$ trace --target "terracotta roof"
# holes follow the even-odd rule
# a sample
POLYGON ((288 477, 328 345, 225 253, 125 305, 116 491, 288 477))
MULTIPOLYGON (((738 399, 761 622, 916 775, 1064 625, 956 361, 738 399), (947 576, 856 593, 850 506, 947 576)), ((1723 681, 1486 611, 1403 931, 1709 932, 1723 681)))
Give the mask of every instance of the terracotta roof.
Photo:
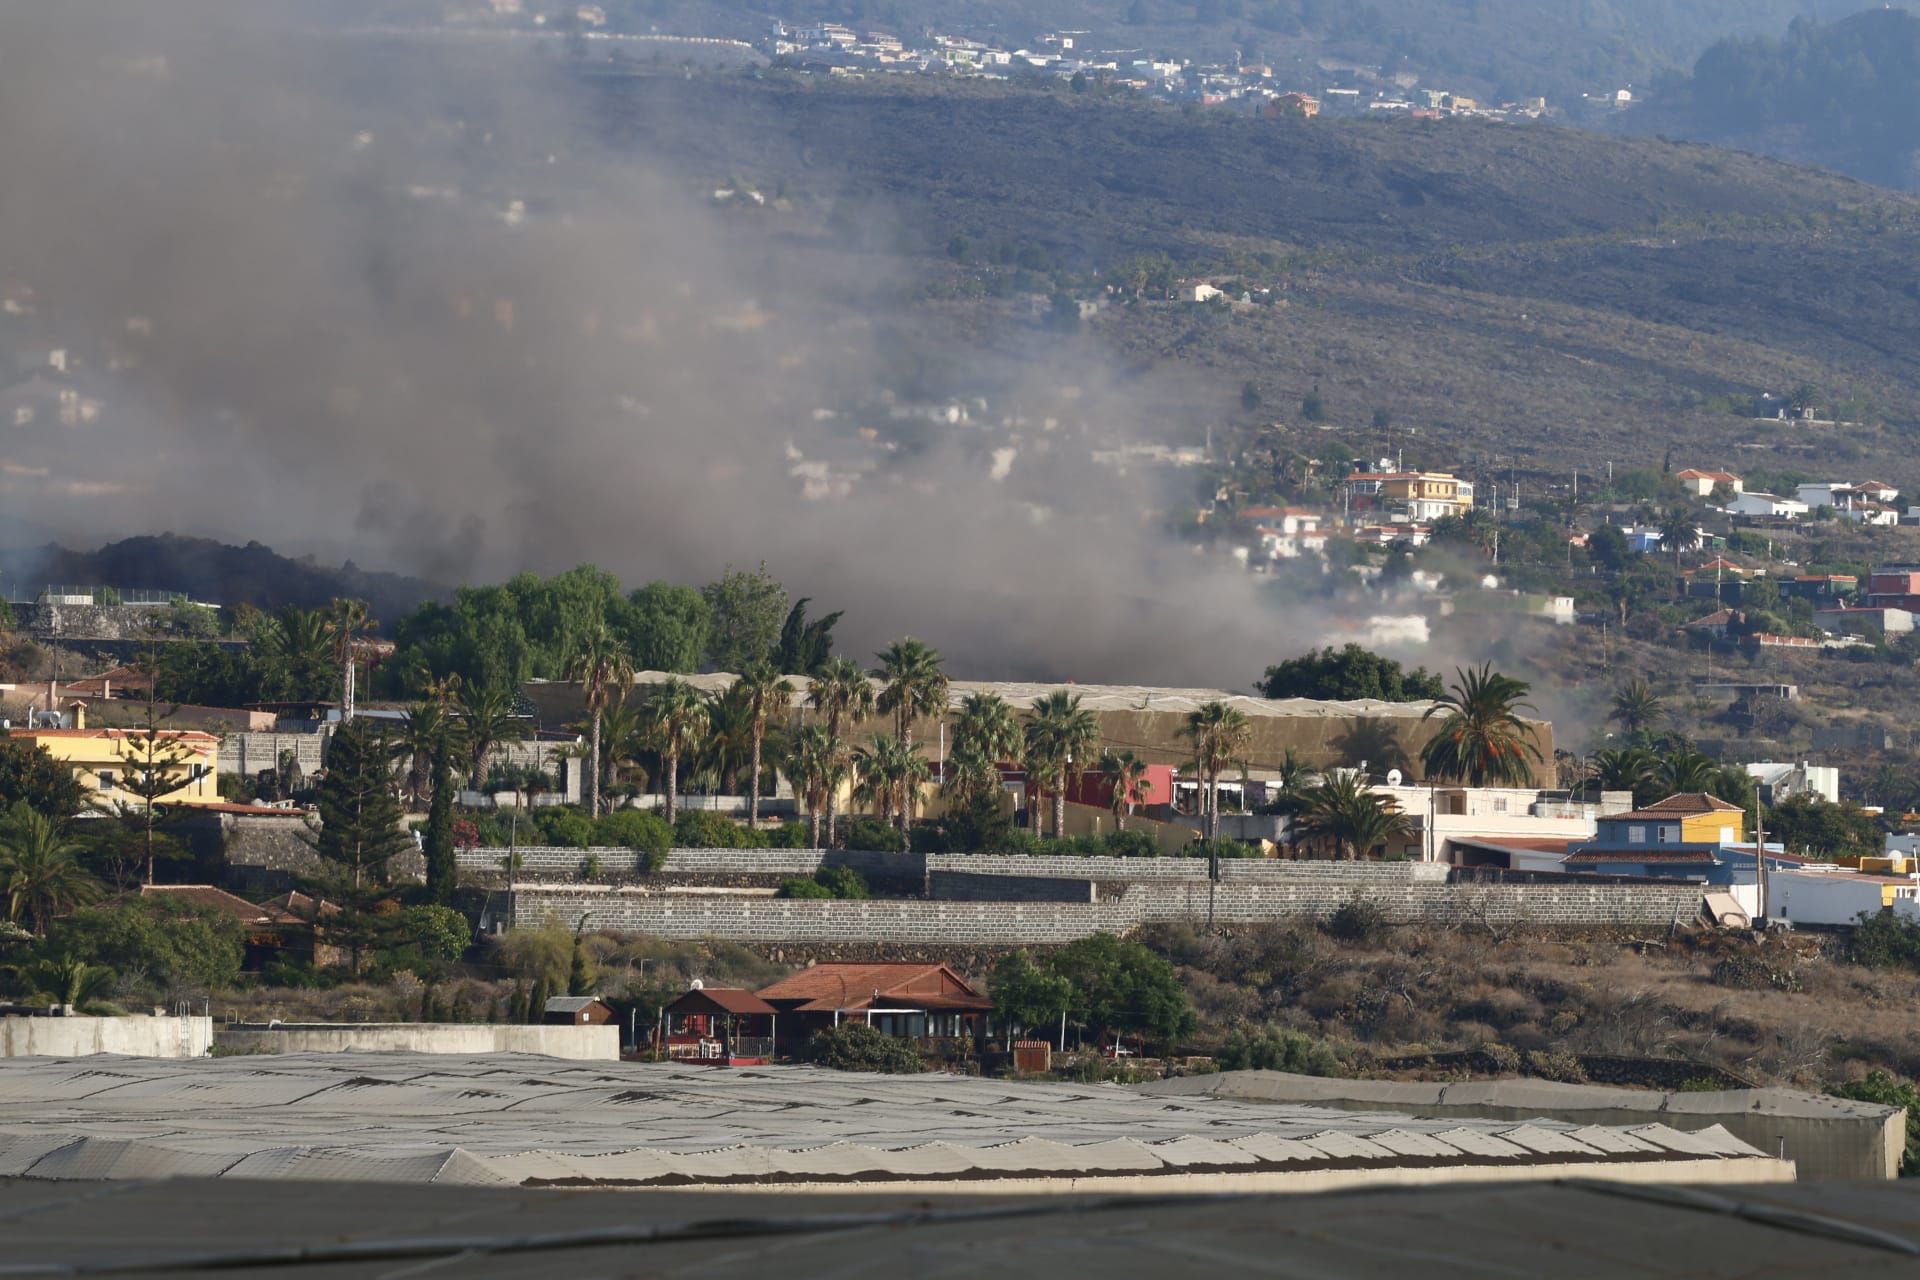
MULTIPOLYGON (((24 739, 51 738, 104 738, 134 734, 144 734, 144 730, 112 728, 64 729, 49 729, 18 728, 11 731, 11 736, 24 739)), ((185 741, 201 741, 216 744, 219 740, 217 736, 197 730, 169 729, 158 730, 163 737, 185 741)))
POLYGON ((338 915, 342 909, 337 905, 321 898, 295 890, 265 902, 263 906, 283 913, 294 920, 306 922, 320 916, 338 915))
POLYGON ((767 1002, 796 1002, 794 1011, 817 1012, 864 1008, 873 1003, 876 996, 910 1002, 942 996, 945 1007, 988 1007, 990 1003, 945 965, 922 963, 824 964, 813 966, 754 993, 767 1002), (971 997, 971 1004, 956 1006, 946 1002, 971 997), (917 994, 907 990, 916 984, 927 988, 917 994), (959 987, 958 991, 943 990, 949 984, 959 987))
POLYGON ((212 909, 228 915, 244 924, 254 925, 280 922, 283 913, 266 906, 257 905, 212 885, 142 885, 139 891, 139 897, 187 902, 204 909, 212 909))
POLYGON ((744 989, 711 987, 685 992, 667 1007, 673 1009, 685 1004, 698 1004, 703 1001, 727 1013, 739 1015, 772 1015, 777 1011, 753 993, 744 989))
POLYGON ((1726 626, 1739 616, 1734 610, 1724 608, 1703 616, 1687 624, 1690 627, 1717 626, 1726 626))
POLYGON ((596 1004, 605 1006, 605 1002, 599 996, 552 996, 547 999, 544 1008, 546 1012, 576 1013, 596 1004))
POLYGON ((62 693, 78 696, 104 696, 109 686, 130 690, 143 690, 153 687, 152 675, 130 666, 122 666, 94 676, 67 682, 59 687, 62 693))
POLYGON ((282 817, 304 820, 311 815, 305 810, 271 806, 226 802, 196 805, 196 811, 248 816, 282 817))
POLYGON ((1717 482, 1732 482, 1737 481, 1738 477, 1723 471, 1710 471, 1691 468, 1676 474, 1679 479, 1695 479, 1704 478, 1711 479, 1717 482))
POLYGON ((1609 815, 1607 820, 1614 821, 1625 819, 1682 817, 1708 813, 1745 813, 1743 808, 1704 792, 1689 793, 1679 793, 1624 815, 1609 815))

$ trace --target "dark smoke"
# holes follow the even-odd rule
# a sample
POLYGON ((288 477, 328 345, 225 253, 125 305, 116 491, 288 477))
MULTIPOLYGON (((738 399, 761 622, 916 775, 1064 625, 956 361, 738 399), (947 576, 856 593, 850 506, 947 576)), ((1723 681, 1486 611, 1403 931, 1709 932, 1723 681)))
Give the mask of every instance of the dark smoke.
MULTIPOLYGON (((911 261, 835 248, 797 213, 715 206, 726 172, 688 172, 606 141, 556 43, 355 36, 315 25, 324 8, 191 3, 96 5, 64 0, 0 15, 0 276, 35 288, 44 319, 84 349, 129 366, 101 385, 107 412, 93 426, 0 428, 0 490, 9 514, 83 543, 159 529, 263 542, 456 582, 596 561, 633 583, 655 577, 695 583, 760 560, 793 589, 848 613, 841 640, 855 653, 909 631, 941 646, 959 675, 1246 685, 1265 665, 1319 637, 1319 620, 1168 542, 1148 513, 1170 498, 1087 460, 1089 444, 1144 433, 1091 341, 1022 334, 1026 372, 989 414, 1022 413, 1002 466, 972 428, 936 428, 920 450, 886 457, 843 498, 805 500, 793 463, 858 453, 844 409, 874 398, 881 346, 911 261)), ((859 217, 884 230, 890 210, 868 204, 859 217)))

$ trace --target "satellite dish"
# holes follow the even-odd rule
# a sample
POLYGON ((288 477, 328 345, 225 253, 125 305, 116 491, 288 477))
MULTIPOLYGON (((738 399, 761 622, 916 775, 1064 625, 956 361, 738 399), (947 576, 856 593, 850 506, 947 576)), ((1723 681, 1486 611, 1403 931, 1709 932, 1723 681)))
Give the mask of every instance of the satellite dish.
POLYGON ((1402 784, 1403 775, 1401 771, 1397 769, 1390 769, 1386 775, 1386 781, 1388 786, 1393 787, 1398 787, 1402 784))
POLYGON ((697 991, 704 989, 704 984, 702 980, 698 978, 691 980, 690 989, 697 991))

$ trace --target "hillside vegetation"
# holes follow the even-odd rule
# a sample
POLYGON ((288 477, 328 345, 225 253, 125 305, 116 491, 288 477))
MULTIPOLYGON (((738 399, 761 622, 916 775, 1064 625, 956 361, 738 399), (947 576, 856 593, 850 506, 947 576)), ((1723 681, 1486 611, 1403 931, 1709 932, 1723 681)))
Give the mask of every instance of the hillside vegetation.
POLYGON ((1663 85, 1659 100, 1635 125, 1835 168, 1873 182, 1920 191, 1920 24, 1920 18, 1900 9, 1866 11, 1828 26, 1796 20, 1783 38, 1727 39, 1703 53, 1689 78, 1663 85))
POLYGON ((1023 294, 1137 283, 1142 264, 1272 288, 1277 305, 1232 310, 1122 299, 1091 322, 1103 354, 1114 354, 1154 416, 1197 435, 1223 417, 1271 426, 1317 386, 1325 425, 1359 427, 1380 411, 1455 456, 1516 450, 1523 461, 1562 470, 1659 456, 1669 445, 1722 460, 1739 444, 1770 453, 1799 446, 1727 411, 1760 390, 1812 383, 1863 410, 1848 445, 1887 469, 1911 466, 1904 435, 1920 393, 1920 290, 1907 267, 1920 243, 1920 203, 1843 178, 1730 151, 1559 129, 1469 122, 1268 121, 1040 90, 881 82, 842 84, 775 78, 638 78, 599 88, 598 111, 615 140, 677 164, 695 181, 737 173, 793 200, 793 247, 834 254, 910 256, 921 302, 896 340, 935 348, 954 379, 927 381, 918 358, 913 394, 966 394, 980 368, 954 340, 1001 351, 1033 324, 1023 294))

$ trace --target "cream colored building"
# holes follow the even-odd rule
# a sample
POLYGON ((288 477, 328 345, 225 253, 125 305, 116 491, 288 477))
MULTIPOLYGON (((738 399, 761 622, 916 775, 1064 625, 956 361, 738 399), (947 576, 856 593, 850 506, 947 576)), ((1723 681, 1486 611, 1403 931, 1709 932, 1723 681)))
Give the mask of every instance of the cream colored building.
POLYGON ((177 789, 157 799, 160 804, 204 805, 222 803, 217 784, 219 737, 195 730, 161 729, 150 745, 144 730, 78 727, 74 728, 14 730, 10 737, 44 748, 55 758, 69 767, 75 779, 87 790, 95 807, 109 810, 121 806, 138 809, 146 802, 125 785, 147 767, 159 768, 171 763, 183 782, 177 789))

